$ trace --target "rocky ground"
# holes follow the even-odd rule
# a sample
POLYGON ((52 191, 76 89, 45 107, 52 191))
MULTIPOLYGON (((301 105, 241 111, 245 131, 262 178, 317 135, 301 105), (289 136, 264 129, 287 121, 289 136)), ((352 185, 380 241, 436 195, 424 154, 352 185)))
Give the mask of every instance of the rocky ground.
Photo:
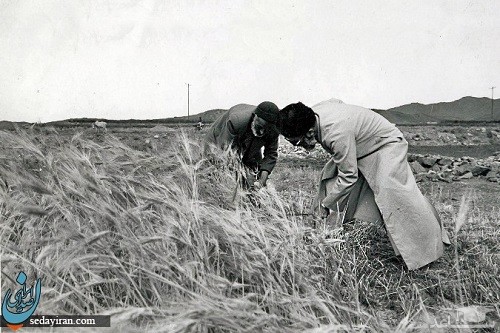
POLYGON ((472 146, 494 144, 500 144, 500 126, 496 125, 484 126, 397 126, 400 128, 410 145, 419 146, 432 146, 447 145, 468 146, 472 146))
POLYGON ((434 155, 408 154, 408 160, 418 182, 427 180, 434 181, 443 181, 448 182, 465 179, 469 179, 473 177, 481 177, 486 179, 491 182, 500 182, 500 151, 496 155, 481 159, 470 157, 453 158, 444 156, 434 155))
MULTIPOLYGON (((500 127, 426 126, 400 126, 409 144, 408 160, 418 182, 429 181, 438 181, 449 182, 467 179, 474 177, 483 178, 491 182, 500 183, 500 127)), ((296 163, 320 165, 330 158, 321 148, 317 148, 310 152, 292 146, 282 140, 279 150, 281 157, 286 160, 296 160, 296 163)))

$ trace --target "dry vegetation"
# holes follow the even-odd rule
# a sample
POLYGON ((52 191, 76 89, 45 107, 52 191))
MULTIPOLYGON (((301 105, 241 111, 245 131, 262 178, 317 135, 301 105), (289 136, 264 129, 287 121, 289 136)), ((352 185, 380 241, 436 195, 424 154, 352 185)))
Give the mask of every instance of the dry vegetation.
MULTIPOLYGON (((455 242, 442 259, 421 270, 409 272, 392 251, 383 226, 358 222, 336 230, 309 213, 318 169, 288 163, 276 168, 269 189, 251 194, 238 187, 238 167, 229 153, 208 161, 201 156, 199 141, 193 136, 183 134, 167 140, 169 148, 155 151, 136 149, 122 142, 111 134, 90 136, 85 131, 66 139, 45 128, 41 134, 34 129, 30 132, 0 131, 0 224, 2 274, 13 279, 19 270, 42 278, 43 294, 36 314, 113 314, 111 331, 150 332, 299 332, 367 331, 371 332, 414 331, 426 323, 442 322, 458 309, 473 306, 487 318, 482 323, 498 320, 500 295, 498 207, 480 206, 482 192, 473 192, 460 204, 455 193, 427 187, 426 193, 436 205, 455 242)), ((4 278, 2 288, 12 283, 4 278)))

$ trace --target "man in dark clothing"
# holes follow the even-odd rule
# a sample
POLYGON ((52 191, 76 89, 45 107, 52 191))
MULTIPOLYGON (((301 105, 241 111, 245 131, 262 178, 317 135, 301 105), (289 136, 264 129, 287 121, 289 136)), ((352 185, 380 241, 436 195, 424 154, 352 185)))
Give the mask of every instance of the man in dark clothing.
POLYGON ((272 171, 276 163, 278 152, 278 142, 279 132, 277 127, 279 114, 279 108, 274 104, 270 102, 264 102, 256 106, 245 104, 239 104, 231 108, 216 120, 209 129, 205 138, 207 144, 213 144, 224 150, 230 147, 237 152, 242 162, 254 176, 247 175, 247 184, 257 189, 266 185, 268 176, 272 171))

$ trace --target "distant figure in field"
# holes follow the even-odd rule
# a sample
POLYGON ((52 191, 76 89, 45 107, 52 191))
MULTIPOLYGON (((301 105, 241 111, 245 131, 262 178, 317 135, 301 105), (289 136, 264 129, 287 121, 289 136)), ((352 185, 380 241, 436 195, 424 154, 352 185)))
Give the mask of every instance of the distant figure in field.
POLYGON ((215 121, 208 130, 206 137, 206 150, 209 145, 214 145, 223 150, 230 147, 237 152, 243 164, 247 169, 247 185, 257 189, 266 186, 268 177, 275 166, 278 155, 278 141, 279 133, 277 128, 279 113, 279 108, 274 104, 270 102, 263 102, 256 106, 245 104, 240 104, 232 107, 215 121))
POLYGON ((96 121, 92 124, 92 128, 97 130, 102 129, 105 131, 107 131, 107 123, 103 121, 96 121))
POLYGON ((203 118, 199 117, 199 121, 198 122, 195 126, 195 128, 199 131, 201 131, 203 129, 204 125, 202 121, 202 119, 203 118))
POLYGON ((310 150, 318 143, 332 156, 324 167, 321 174, 317 199, 318 207, 329 221, 334 221, 338 212, 345 212, 344 221, 356 219, 367 221, 384 221, 388 236, 397 255, 401 255, 410 270, 419 268, 438 259, 443 253, 443 244, 450 244, 446 231, 442 228, 440 219, 434 207, 420 192, 407 160, 407 143, 400 130, 383 117, 371 110, 357 106, 344 104, 341 100, 332 99, 320 103, 310 108, 301 103, 291 104, 281 110, 282 125, 281 134, 292 144, 310 150), (303 126, 309 126, 305 136, 298 133, 304 129, 287 122, 287 118, 296 113, 306 114, 308 119, 303 126))

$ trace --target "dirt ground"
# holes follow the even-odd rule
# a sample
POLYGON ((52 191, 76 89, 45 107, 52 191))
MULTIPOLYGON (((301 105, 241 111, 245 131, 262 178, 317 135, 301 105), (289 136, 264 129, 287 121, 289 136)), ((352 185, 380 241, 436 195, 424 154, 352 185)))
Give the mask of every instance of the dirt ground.
POLYGON ((500 185, 497 183, 493 183, 481 178, 473 178, 471 179, 457 181, 449 183, 441 182, 424 182, 418 183, 424 193, 432 193, 439 192, 442 196, 443 201, 453 205, 454 207, 458 209, 462 196, 467 195, 473 197, 472 203, 473 207, 472 207, 484 212, 500 212, 500 205, 498 201, 500 197, 500 185))

